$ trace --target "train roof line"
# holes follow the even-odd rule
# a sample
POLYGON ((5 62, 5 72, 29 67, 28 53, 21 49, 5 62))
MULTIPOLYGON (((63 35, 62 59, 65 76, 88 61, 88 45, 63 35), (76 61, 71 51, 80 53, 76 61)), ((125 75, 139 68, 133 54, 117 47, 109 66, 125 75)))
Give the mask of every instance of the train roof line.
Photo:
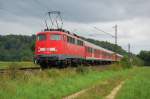
POLYGON ((104 48, 100 46, 99 46, 87 41, 85 41, 88 47, 89 44, 89 47, 94 47, 92 48, 98 49, 109 52, 110 53, 116 53, 112 51, 104 48))
MULTIPOLYGON (((108 51, 107 52, 112 54, 116 52, 114 52, 112 51, 97 45, 87 41, 80 36, 79 36, 76 34, 75 33, 71 33, 71 32, 64 29, 60 29, 62 28, 58 29, 44 29, 45 33, 47 31, 58 31, 63 32, 76 37, 79 38, 84 41, 90 45, 95 48, 100 49, 104 51, 108 51)), ((117 53, 117 55, 123 57, 123 55, 117 53)))

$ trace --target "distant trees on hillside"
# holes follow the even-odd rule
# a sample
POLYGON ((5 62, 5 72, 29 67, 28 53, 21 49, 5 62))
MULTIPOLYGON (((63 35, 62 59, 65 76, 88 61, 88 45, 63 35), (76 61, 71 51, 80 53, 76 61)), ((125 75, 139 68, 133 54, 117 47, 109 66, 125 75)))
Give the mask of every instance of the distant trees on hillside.
POLYGON ((144 65, 149 66, 150 66, 150 51, 142 51, 138 54, 138 58, 139 57, 144 60, 144 65))
POLYGON ((21 60, 25 61, 29 61, 33 59, 34 45, 35 37, 34 35, 30 36, 16 35, 10 35, 2 36, 1 34, 0 39, 0 61, 23 61, 21 60))

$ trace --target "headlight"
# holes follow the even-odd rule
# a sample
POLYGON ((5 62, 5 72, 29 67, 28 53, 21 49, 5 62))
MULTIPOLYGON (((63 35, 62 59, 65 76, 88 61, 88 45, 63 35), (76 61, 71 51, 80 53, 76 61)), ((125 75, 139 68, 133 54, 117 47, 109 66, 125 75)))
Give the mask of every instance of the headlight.
POLYGON ((46 51, 46 48, 38 48, 38 52, 41 52, 46 51))
POLYGON ((38 52, 50 51, 53 52, 57 51, 56 48, 38 48, 38 52))

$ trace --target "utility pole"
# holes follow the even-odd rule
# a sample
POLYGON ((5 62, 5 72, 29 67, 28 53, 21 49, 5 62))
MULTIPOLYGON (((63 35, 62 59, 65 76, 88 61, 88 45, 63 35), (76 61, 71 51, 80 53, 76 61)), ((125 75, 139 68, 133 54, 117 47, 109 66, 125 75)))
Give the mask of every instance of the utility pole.
POLYGON ((115 30, 115 44, 117 47, 118 39, 117 41, 118 37, 118 32, 117 34, 118 30, 118 26, 116 25, 114 26, 115 30))
POLYGON ((117 61, 117 49, 118 37, 118 32, 117 34, 118 30, 118 26, 116 25, 114 26, 115 30, 115 61, 117 61))
POLYGON ((130 64, 132 60, 131 59, 131 49, 130 51, 131 47, 129 43, 128 46, 128 57, 130 64))
POLYGON ((130 55, 130 44, 128 44, 128 52, 130 55))
POLYGON ((117 51, 118 39, 118 26, 116 25, 112 27, 115 29, 115 35, 113 35, 110 33, 104 31, 96 27, 94 27, 95 29, 104 33, 111 36, 111 37, 115 38, 115 47, 114 48, 115 52, 114 50, 115 54, 114 52, 115 56, 115 61, 117 61, 117 51))

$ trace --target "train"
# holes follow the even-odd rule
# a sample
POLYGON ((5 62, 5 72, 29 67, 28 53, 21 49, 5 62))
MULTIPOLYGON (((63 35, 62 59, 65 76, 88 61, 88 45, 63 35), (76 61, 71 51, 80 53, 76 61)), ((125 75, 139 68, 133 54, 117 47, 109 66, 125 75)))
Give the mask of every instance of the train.
POLYGON ((36 35, 35 51, 35 55, 34 59, 35 63, 39 64, 42 68, 47 68, 52 66, 65 67, 63 66, 75 65, 73 66, 84 64, 109 64, 111 63, 120 61, 123 57, 123 56, 110 50, 103 48, 87 41, 81 37, 75 34, 65 30, 61 29, 47 29, 49 30, 45 30, 42 32, 38 32, 36 35))

